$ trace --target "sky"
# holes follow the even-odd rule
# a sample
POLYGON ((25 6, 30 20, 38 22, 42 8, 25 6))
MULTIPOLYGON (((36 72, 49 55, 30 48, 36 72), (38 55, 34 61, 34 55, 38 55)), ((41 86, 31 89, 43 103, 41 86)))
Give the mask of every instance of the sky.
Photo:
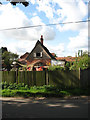
MULTIPOLYGON (((43 35, 44 41, 44 45, 48 48, 51 53, 55 53, 58 57, 75 56, 79 49, 80 50, 84 50, 82 51, 88 50, 88 37, 89 39, 88 32, 88 22, 85 22, 81 23, 61 24, 50 26, 46 26, 36 27, 24 29, 18 29, 10 30, 0 31, 0 47, 7 47, 9 51, 16 53, 19 55, 23 55, 24 53, 29 52, 29 54, 34 47, 38 39, 39 41, 42 34, 43 35)), ((90 18, 88 13, 90 8, 89 5, 89 0, 27 0, 29 1, 29 5, 30 6, 26 7, 21 4, 17 4, 15 7, 8 2, 3 1, 2 3, 3 3, 0 7, 0 30, 4 29, 13 28, 23 27, 27 26, 38 25, 42 25, 58 23, 81 21, 86 20, 90 18)))

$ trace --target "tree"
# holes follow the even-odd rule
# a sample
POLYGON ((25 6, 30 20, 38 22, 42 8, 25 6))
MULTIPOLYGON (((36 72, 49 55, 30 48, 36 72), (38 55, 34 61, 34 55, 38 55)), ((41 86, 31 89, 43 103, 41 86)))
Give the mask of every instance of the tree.
MULTIPOLYGON (((27 0, 8 0, 6 1, 10 1, 11 4, 16 6, 16 4, 19 4, 17 3, 22 4, 26 7, 30 4, 29 3, 27 0)), ((2 5, 1 1, 0 4, 2 5)))
POLYGON ((90 58, 88 56, 88 52, 86 51, 81 54, 83 55, 79 57, 79 60, 76 59, 76 60, 72 66, 69 68, 75 70, 80 68, 83 69, 87 69, 89 67, 88 63, 90 62, 90 58))
MULTIPOLYGON (((29 2, 26 0, 7 0, 5 1, 9 1, 11 4, 16 6, 18 4, 22 4, 26 7, 29 6, 29 2)), ((2 2, 0 2, 0 5, 2 5, 2 2)), ((39 0, 39 1, 40 1, 41 0, 39 0)))
POLYGON ((24 5, 26 8, 29 4, 30 3, 25 0, 11 0, 10 4, 11 3, 13 5, 15 5, 19 3, 24 5))
POLYGON ((66 56, 69 57, 73 57, 71 56, 66 56))
POLYGON ((70 62, 67 62, 65 66, 65 69, 68 70, 69 70, 70 64, 70 62))
POLYGON ((79 65, 77 65, 83 69, 88 68, 88 52, 86 50, 84 53, 83 51, 81 58, 80 56, 79 65))
POLYGON ((8 51, 6 47, 1 47, 1 52, 4 53, 6 51, 8 51))
POLYGON ((81 56, 83 56, 83 51, 81 49, 81 56))
POLYGON ((83 56, 83 50, 78 50, 78 57, 83 56))
POLYGON ((16 61, 18 59, 18 55, 9 51, 8 51, 6 47, 2 47, 0 50, 1 52, 2 50, 2 67, 8 70, 9 71, 12 67, 11 66, 13 61, 16 61))
POLYGON ((80 50, 78 50, 78 58, 80 55, 80 50))
POLYGON ((64 67, 63 67, 56 65, 52 65, 54 66, 49 66, 48 70, 50 71, 63 70, 64 70, 64 67))

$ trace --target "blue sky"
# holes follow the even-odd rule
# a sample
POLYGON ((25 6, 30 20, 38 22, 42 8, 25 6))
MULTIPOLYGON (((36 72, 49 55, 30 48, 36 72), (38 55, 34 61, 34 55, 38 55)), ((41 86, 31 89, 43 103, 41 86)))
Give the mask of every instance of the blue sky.
MULTIPOLYGON (((40 37, 42 34, 44 38, 44 45, 52 52, 56 53, 58 57, 67 56, 75 56, 75 53, 77 53, 79 49, 84 51, 88 49, 88 23, 82 23, 74 24, 76 23, 72 24, 68 24, 52 26, 46 26, 34 28, 23 29, 19 30, 1 31, 0 32, 0 46, 7 47, 8 49, 9 50, 20 55, 24 54, 26 52, 31 52, 37 40, 41 38, 40 37)), ((21 4, 17 4, 16 6, 12 6, 9 2, 4 2, 3 5, 0 5, 0 29, 4 29, 18 27, 28 26, 33 25, 37 25, 41 24, 42 25, 55 23, 68 22, 73 22, 77 21, 86 20, 88 17, 88 1, 84 0, 40 0, 42 1, 36 0, 29 0, 29 4, 30 3, 28 7, 25 7, 21 4)))

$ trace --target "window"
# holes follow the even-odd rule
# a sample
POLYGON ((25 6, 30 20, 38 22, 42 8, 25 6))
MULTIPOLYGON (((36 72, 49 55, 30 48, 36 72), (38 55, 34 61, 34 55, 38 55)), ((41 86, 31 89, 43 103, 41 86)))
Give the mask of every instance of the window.
POLYGON ((38 53, 34 53, 33 56, 36 57, 42 57, 42 52, 36 52, 38 53))
POLYGON ((40 53, 36 53, 36 56, 39 57, 40 57, 40 53))

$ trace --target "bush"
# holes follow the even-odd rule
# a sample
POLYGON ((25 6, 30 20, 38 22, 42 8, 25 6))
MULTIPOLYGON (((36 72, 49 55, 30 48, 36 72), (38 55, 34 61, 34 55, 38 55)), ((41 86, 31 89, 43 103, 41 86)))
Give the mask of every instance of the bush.
POLYGON ((22 83, 16 84, 17 83, 11 84, 13 83, 8 84, 5 82, 2 83, 3 87, 2 94, 1 92, 2 96, 8 97, 6 96, 10 97, 19 96, 26 97, 35 96, 33 97, 37 96, 52 97, 58 97, 65 96, 76 95, 80 95, 78 96, 82 95, 86 95, 90 94, 87 92, 89 91, 88 89, 76 88, 68 88, 64 86, 60 85, 62 86, 47 85, 39 86, 34 86, 29 88, 28 85, 26 85, 22 83))
POLYGON ((7 82, 2 82, 1 85, 2 85, 2 89, 7 89, 9 85, 7 82))
POLYGON ((56 65, 52 66, 49 66, 48 70, 50 71, 61 70, 65 70, 65 68, 60 66, 54 66, 56 65))
POLYGON ((17 83, 19 84, 15 83, 9 83, 9 84, 5 82, 2 82, 1 85, 2 85, 2 89, 6 89, 17 90, 21 89, 22 90, 26 90, 30 89, 27 84, 26 86, 24 83, 17 83))
POLYGON ((65 66, 65 69, 68 70, 69 70, 70 64, 68 61, 65 66))

